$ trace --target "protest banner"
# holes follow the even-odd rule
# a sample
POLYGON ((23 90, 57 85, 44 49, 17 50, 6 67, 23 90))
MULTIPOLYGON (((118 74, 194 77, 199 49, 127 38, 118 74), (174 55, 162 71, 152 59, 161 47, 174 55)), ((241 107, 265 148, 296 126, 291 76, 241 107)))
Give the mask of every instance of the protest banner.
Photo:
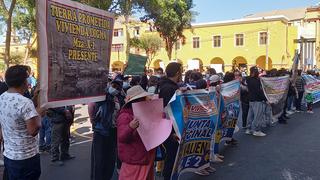
POLYGON ((211 157, 214 157, 214 154, 218 154, 219 150, 219 145, 221 141, 226 140, 231 140, 235 131, 236 126, 238 117, 240 112, 240 82, 237 80, 235 80, 230 82, 222 84, 221 87, 220 95, 218 98, 219 115, 219 119, 217 124, 216 127, 216 131, 213 138, 214 139, 212 147, 213 147, 211 157))
POLYGON ((139 121, 139 126, 137 130, 141 138, 141 139, 145 146, 147 151, 151 150, 162 144, 169 136, 171 134, 172 126, 172 121, 171 121, 167 119, 163 118, 163 99, 153 99, 155 100, 146 101, 135 103, 132 104, 134 115, 139 121))
POLYGON ((303 81, 304 79, 306 86, 305 84, 305 89, 306 91, 311 93, 313 97, 314 100, 313 103, 316 103, 320 101, 320 80, 317 79, 311 75, 304 74, 303 76, 302 74, 303 81))
POLYGON ((210 166, 211 146, 211 141, 218 119, 218 110, 216 104, 216 92, 213 90, 208 91, 204 90, 195 90, 191 91, 183 92, 178 91, 167 107, 170 118, 173 121, 176 132, 182 132, 181 139, 172 175, 173 180, 179 179, 184 172, 195 172, 206 168, 210 166))
POLYGON ((230 140, 232 137, 236 127, 237 121, 240 111, 240 81, 236 80, 230 82, 222 84, 221 87, 222 103, 221 101, 220 107, 222 107, 221 116, 221 122, 223 127, 222 140, 230 140))
POLYGON ((289 87, 289 77, 287 74, 286 76, 276 77, 261 77, 261 82, 264 93, 269 103, 271 104, 272 108, 272 113, 275 118, 279 118, 281 115, 283 111, 286 101, 288 91, 289 87))
POLYGON ((145 66, 147 61, 147 57, 145 56, 138 55, 134 54, 129 54, 128 64, 127 65, 124 72, 125 75, 143 75, 145 70, 145 66))
POLYGON ((41 94, 40 103, 42 107, 55 107, 100 101, 106 98, 104 92, 108 79, 114 18, 113 14, 69 0, 37 0, 37 27, 39 40, 38 44, 40 65, 40 82, 41 94))

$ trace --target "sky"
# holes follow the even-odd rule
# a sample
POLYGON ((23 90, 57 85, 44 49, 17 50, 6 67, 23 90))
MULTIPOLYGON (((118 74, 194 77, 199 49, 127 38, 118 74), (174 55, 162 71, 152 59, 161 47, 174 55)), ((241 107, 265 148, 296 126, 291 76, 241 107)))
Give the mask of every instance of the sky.
POLYGON ((195 23, 199 23, 216 21, 238 19, 243 17, 246 15, 255 13, 268 11, 280 9, 287 9, 301 7, 309 7, 316 4, 320 2, 320 0, 193 0, 194 6, 193 11, 195 11, 199 14, 195 18, 195 23))

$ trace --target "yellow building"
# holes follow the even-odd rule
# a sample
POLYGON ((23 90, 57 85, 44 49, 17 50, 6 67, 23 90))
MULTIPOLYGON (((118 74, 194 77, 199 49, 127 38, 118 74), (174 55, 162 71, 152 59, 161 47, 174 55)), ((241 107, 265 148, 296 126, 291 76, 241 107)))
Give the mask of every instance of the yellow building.
MULTIPOLYGON (((227 71, 232 69, 232 67, 247 66, 252 66, 257 65, 263 69, 289 67, 297 45, 293 43, 297 36, 297 28, 289 25, 289 20, 284 16, 269 16, 271 17, 253 18, 248 18, 235 20, 196 24, 192 24, 192 29, 187 29, 183 32, 187 40, 183 46, 180 42, 177 48, 173 52, 173 59, 182 63, 186 69, 204 69, 204 67, 213 67, 220 71, 227 71)), ((163 48, 153 63, 154 68, 160 67, 160 64, 166 64, 170 63, 163 48)))
POLYGON ((315 6, 317 7, 313 7, 307 8, 305 19, 305 22, 308 23, 314 23, 315 29, 315 48, 316 64, 319 68, 320 62, 320 6, 315 6))
MULTIPOLYGON (((129 39, 135 37, 139 37, 141 34, 150 32, 150 26, 149 24, 140 22, 140 21, 133 18, 130 18, 128 27, 129 37, 127 36, 126 32, 125 19, 122 17, 118 17, 115 22, 114 27, 113 38, 111 50, 111 55, 110 70, 115 71, 119 71, 123 70, 124 65, 126 62, 126 55, 127 39, 129 39)), ((136 54, 141 54, 144 52, 138 49, 132 48, 131 47, 130 52, 136 54)))
MULTIPOLYGON (((36 52, 37 51, 33 50, 28 54, 32 55, 26 59, 25 59, 27 47, 27 44, 25 43, 21 43, 16 35, 12 35, 10 49, 10 55, 12 59, 19 62, 30 66, 34 73, 35 72, 37 75, 37 58, 36 52)), ((5 66, 4 58, 5 52, 5 44, 0 44, 0 74, 3 73, 5 66)), ((32 49, 37 49, 36 48, 36 42, 32 40, 32 49)))

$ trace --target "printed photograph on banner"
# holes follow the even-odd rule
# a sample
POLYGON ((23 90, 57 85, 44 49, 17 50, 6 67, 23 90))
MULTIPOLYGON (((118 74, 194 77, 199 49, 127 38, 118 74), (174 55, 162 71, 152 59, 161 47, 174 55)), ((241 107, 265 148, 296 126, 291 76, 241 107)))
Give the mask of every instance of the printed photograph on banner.
POLYGON ((221 120, 222 126, 221 124, 222 131, 222 135, 221 140, 230 140, 232 137, 234 133, 238 118, 240 111, 240 83, 237 79, 233 81, 229 82, 221 85, 221 89, 222 101, 220 105, 221 120))
POLYGON ((174 124, 183 124, 183 127, 179 128, 184 130, 183 131, 181 140, 172 175, 172 179, 179 179, 183 173, 188 172, 194 172, 210 167, 211 147, 211 143, 212 139, 218 119, 218 115, 219 115, 216 103, 216 91, 210 91, 210 92, 203 90, 195 90, 193 91, 189 91, 185 93, 178 93, 175 100, 168 105, 171 110, 170 118, 174 121, 174 124), (176 110, 182 109, 182 114, 176 110), (172 105, 176 106, 172 109, 172 105), (176 113, 179 116, 175 116, 176 113), (177 120, 180 123, 176 123, 177 120))

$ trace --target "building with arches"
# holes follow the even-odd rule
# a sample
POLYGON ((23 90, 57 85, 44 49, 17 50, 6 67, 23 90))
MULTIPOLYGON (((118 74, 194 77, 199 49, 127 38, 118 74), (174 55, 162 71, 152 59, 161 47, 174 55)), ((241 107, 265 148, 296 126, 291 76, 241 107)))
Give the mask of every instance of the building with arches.
MULTIPOLYGON (((187 28, 184 32, 186 39, 184 44, 179 43, 179 48, 173 49, 173 56, 181 61, 186 70, 191 68, 195 69, 204 70, 208 67, 213 67, 219 72, 224 72, 245 67, 248 68, 256 65, 263 69, 280 68, 290 68, 297 45, 293 42, 298 36, 297 27, 290 25, 290 21, 286 16, 275 16, 248 18, 227 21, 213 22, 208 23, 192 24, 192 30, 187 28)), ((170 63, 163 48, 155 59, 161 59, 164 64, 170 63)))
MULTIPOLYGON (((196 69, 202 71, 209 67, 213 67, 219 72, 225 72, 234 69, 249 68, 256 65, 261 68, 267 70, 273 68, 290 68, 295 51, 303 47, 303 62, 306 64, 313 59, 311 66, 315 65, 320 57, 317 52, 320 48, 316 47, 320 40, 319 20, 320 6, 318 7, 291 9, 287 10, 278 10, 269 12, 253 14, 240 19, 203 23, 192 24, 192 29, 185 29, 183 33, 185 37, 184 45, 181 40, 176 43, 172 53, 172 59, 169 60, 164 47, 161 49, 151 63, 150 68, 155 69, 160 67, 163 68, 171 62, 178 62, 182 64, 185 70, 192 69, 196 69), (309 39, 315 39, 314 42, 301 46, 297 42, 302 36, 306 37, 310 35, 309 39)), ((126 64, 125 50, 126 46, 125 28, 120 18, 115 25, 115 27, 111 57, 111 69, 126 64)), ((137 22, 135 27, 130 29, 130 37, 138 37, 144 33, 150 33, 151 27, 147 24, 137 22)), ((132 53, 144 54, 141 50, 136 49, 131 49, 132 53)))

